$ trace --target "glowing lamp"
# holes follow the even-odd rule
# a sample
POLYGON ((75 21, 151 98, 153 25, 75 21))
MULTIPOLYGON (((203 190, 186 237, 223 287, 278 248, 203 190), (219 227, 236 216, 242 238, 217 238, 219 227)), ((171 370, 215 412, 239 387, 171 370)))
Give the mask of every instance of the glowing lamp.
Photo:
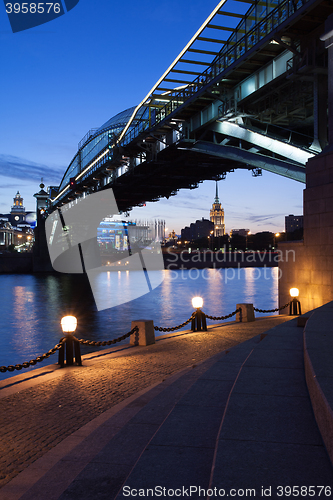
POLYGON ((76 330, 77 324, 77 318, 73 316, 66 316, 61 319, 61 326, 64 333, 72 333, 76 330))
POLYGON ((297 297, 299 296, 299 292, 298 288, 291 288, 290 291, 290 295, 292 298, 292 299, 290 303, 290 307, 289 314, 292 315, 301 315, 301 304, 297 297))
POLYGON ((65 367, 65 353, 66 355, 66 366, 72 366, 74 363, 74 357, 77 365, 81 366, 82 362, 80 348, 80 341, 75 338, 73 334, 77 326, 77 318, 69 315, 62 318, 61 321, 62 332, 68 334, 61 339, 62 345, 59 351, 59 357, 58 362, 61 367, 65 367))
POLYGON ((197 309, 198 309, 202 308, 203 304, 203 299, 200 297, 195 297, 193 298, 192 299, 192 306, 197 309))
POLYGON ((201 309, 203 305, 203 300, 202 298, 197 296, 192 298, 192 305, 196 310, 192 315, 191 330, 194 331, 200 331, 202 330, 207 331, 206 318, 206 316, 201 309))

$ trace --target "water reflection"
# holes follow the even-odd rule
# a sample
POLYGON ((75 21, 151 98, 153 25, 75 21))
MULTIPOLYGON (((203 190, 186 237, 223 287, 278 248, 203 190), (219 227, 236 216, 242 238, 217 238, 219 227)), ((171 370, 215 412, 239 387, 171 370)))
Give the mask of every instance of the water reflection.
MULTIPOLYGON (((202 296, 204 301, 203 309, 208 315, 219 316, 228 314, 234 310, 237 303, 249 302, 262 309, 269 309, 277 307, 278 291, 278 268, 267 268, 265 273, 263 268, 245 268, 243 269, 219 269, 155 271, 157 280, 161 279, 160 272, 165 276, 161 284, 151 292, 121 305, 98 312, 93 297, 87 277, 83 275, 5 275, 1 277, 4 293, 2 300, 2 317, 0 335, 0 365, 21 363, 47 351, 57 343, 62 335, 60 320, 64 315, 75 315, 78 320, 77 337, 95 340, 110 340, 130 331, 131 321, 137 319, 153 319, 156 326, 170 327, 181 323, 190 317, 192 310, 191 300, 193 296, 202 296)), ((118 286, 118 293, 123 294, 125 290, 130 290, 133 284, 131 273, 125 272, 113 274, 118 286)), ((113 286, 115 281, 105 273, 106 281, 113 286)), ((45 362, 54 363, 57 359, 55 355, 45 362)), ((8 376, 13 374, 0 374, 0 380, 8 376)), ((85 347, 83 353, 90 349, 85 347)))
POLYGON ((34 301, 35 297, 34 292, 22 286, 15 286, 13 290, 13 336, 11 337, 11 341, 15 349, 19 349, 21 345, 25 345, 28 351, 32 352, 36 346, 36 324, 37 320, 34 308, 34 301))

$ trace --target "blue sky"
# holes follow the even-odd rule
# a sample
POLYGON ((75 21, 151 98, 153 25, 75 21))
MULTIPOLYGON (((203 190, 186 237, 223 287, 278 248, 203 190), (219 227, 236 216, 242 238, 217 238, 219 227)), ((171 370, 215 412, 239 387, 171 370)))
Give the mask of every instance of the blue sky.
MULTIPOLYGON (((218 0, 130 0, 123 2, 104 0, 80 0, 79 4, 64 16, 39 27, 13 34, 3 4, 0 5, 1 108, 0 133, 0 213, 8 212, 17 189, 21 192, 27 210, 35 210, 35 201, 32 195, 38 190, 41 175, 46 185, 57 185, 76 151, 79 142, 89 129, 98 127, 119 112, 139 103, 216 6, 218 0)), ((245 227, 254 232, 266 230, 277 231, 284 230, 284 215, 302 213, 303 184, 264 172, 262 177, 252 178, 251 172, 239 170, 228 175, 226 180, 219 182, 220 199, 225 210, 226 229, 245 227)), ((215 195, 215 183, 207 180, 196 190, 182 190, 175 196, 132 211, 131 218, 164 218, 168 228, 179 233, 181 228, 202 217, 209 218, 209 211, 215 195)))

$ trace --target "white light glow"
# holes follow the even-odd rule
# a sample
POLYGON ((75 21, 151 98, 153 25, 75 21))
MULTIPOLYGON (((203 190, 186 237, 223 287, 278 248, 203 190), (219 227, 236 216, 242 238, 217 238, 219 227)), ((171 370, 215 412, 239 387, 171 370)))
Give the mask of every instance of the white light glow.
POLYGON ((193 297, 192 300, 192 306, 197 309, 198 308, 202 308, 203 304, 203 300, 202 298, 197 296, 198 297, 193 297))
POLYGON ((72 333, 76 330, 77 324, 77 318, 73 316, 66 316, 61 319, 61 326, 64 333, 72 333))

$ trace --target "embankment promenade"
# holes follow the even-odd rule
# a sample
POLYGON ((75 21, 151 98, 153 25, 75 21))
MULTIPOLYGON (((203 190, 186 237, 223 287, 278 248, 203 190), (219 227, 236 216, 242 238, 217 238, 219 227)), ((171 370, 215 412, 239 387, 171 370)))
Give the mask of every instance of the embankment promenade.
POLYGON ((256 497, 286 498, 292 495, 318 499, 332 497, 333 471, 332 431, 333 427, 332 398, 332 362, 333 345, 329 334, 333 310, 333 303, 307 314, 307 322, 281 315, 262 318, 250 323, 232 322, 210 327, 207 332, 182 331, 158 338, 155 344, 144 347, 123 346, 85 356, 83 366, 60 369, 53 365, 5 380, 0 385, 2 438, 0 448, 1 487, 0 496, 2 500, 93 500, 97 498, 109 500, 135 496, 155 498, 176 496, 185 498, 256 497))
POLYGON ((60 368, 56 365, 52 365, 15 376, 0 382, 1 413, 0 418, 1 437, 0 448, 0 487, 4 485, 11 479, 67 437, 98 416, 126 399, 155 384, 159 383, 176 372, 197 364, 212 356, 290 319, 289 316, 281 315, 267 318, 261 318, 252 323, 240 323, 232 322, 209 327, 207 332, 195 332, 185 331, 158 337, 156 344, 146 347, 120 346, 84 356, 82 367, 60 368))

